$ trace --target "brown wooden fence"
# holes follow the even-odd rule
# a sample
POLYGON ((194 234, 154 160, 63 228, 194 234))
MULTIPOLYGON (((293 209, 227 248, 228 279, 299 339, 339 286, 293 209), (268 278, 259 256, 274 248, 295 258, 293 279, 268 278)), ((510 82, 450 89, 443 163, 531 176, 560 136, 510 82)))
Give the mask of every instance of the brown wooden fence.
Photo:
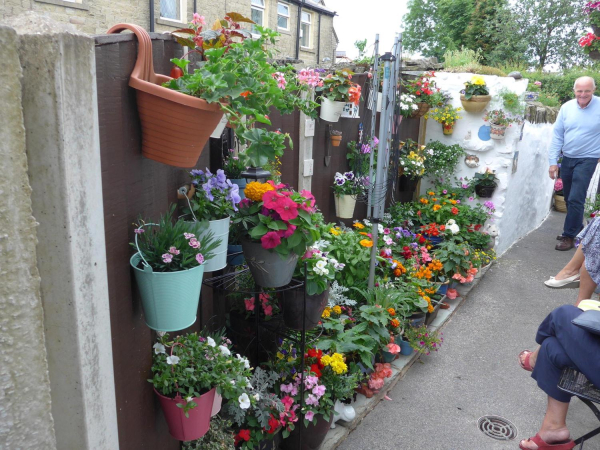
MULTIPOLYGON (((137 41, 132 34, 96 36, 96 58, 103 198, 114 369, 120 449, 141 449, 161 450, 178 449, 181 444, 169 436, 166 424, 151 385, 147 380, 151 376, 152 346, 157 336, 145 324, 140 300, 129 263, 133 250, 129 244, 133 239, 133 225, 140 216, 146 219, 158 219, 176 199, 176 189, 190 180, 184 170, 157 163, 141 156, 141 132, 136 105, 135 91, 128 86, 128 81, 137 57, 137 41)), ((359 119, 341 119, 335 128, 344 131, 342 146, 331 149, 331 163, 326 168, 324 161, 328 138, 328 122, 318 121, 315 131, 313 156, 315 163, 312 190, 327 220, 335 220, 333 197, 330 188, 335 172, 347 170, 346 155, 347 141, 357 139, 359 119)), ((196 330, 205 325, 213 329, 223 326, 228 303, 207 288, 203 288, 198 320, 191 329, 196 330)), ((182 48, 166 35, 152 34, 154 64, 156 73, 169 74, 171 66, 170 58, 182 55, 182 48)), ((299 163, 297 150, 287 150, 281 161, 283 181, 297 188, 299 163)), ((298 142, 299 132, 299 112, 288 116, 272 115, 273 129, 280 128, 298 142)), ((219 166, 221 142, 213 140, 205 148, 197 165, 198 168, 209 167, 213 170, 219 166)), ((418 121, 407 121, 401 135, 417 140, 418 121)), ((364 218, 366 205, 358 206, 357 214, 364 218)), ((364 98, 360 108, 361 118, 365 115, 364 98)), ((367 77, 358 76, 357 80, 363 85, 367 77)))

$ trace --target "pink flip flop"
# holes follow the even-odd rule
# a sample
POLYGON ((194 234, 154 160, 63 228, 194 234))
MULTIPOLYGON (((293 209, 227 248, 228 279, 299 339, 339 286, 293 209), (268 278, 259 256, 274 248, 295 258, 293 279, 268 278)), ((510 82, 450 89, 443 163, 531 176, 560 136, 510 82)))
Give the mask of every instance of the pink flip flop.
MULTIPOLYGON (((546 443, 537 433, 534 437, 527 439, 534 443, 538 446, 538 450, 570 450, 574 448, 576 444, 573 440, 566 441, 561 443, 551 444, 546 443)), ((526 447, 523 447, 520 442, 519 447, 522 450, 530 450, 526 447)))
POLYGON ((526 350, 521 351, 518 356, 519 365, 525 370, 531 372, 533 371, 533 367, 531 367, 530 362, 530 358, 533 353, 532 351, 526 350))

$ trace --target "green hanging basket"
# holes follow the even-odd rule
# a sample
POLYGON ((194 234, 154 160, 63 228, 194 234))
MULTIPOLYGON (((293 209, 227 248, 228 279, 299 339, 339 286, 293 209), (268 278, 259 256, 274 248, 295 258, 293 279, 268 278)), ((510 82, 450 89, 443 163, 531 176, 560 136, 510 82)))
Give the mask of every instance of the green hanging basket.
POLYGON ((139 289, 146 322, 147 326, 156 331, 171 332, 182 330, 192 325, 196 321, 202 283, 205 266, 201 265, 190 269, 174 272, 154 272, 149 264, 145 260, 138 247, 138 252, 133 255, 130 260, 139 289))

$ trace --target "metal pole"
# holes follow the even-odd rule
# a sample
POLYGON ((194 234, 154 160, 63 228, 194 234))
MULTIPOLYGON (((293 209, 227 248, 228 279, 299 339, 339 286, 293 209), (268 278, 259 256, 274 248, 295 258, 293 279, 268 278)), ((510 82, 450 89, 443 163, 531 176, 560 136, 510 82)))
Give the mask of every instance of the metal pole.
MULTIPOLYGON (((374 204, 372 222, 372 236, 373 246, 371 250, 371 258, 368 285, 369 289, 374 287, 375 264, 377 255, 378 227, 380 219, 380 210, 379 203, 382 197, 385 199, 384 191, 384 186, 382 182, 383 174, 383 166, 386 165, 382 155, 386 155, 386 149, 390 144, 387 138, 389 121, 387 117, 392 107, 388 101, 384 101, 382 106, 379 135, 382 137, 379 142, 378 155, 378 160, 375 181, 373 192, 374 204)), ((384 99, 389 95, 391 70, 390 69, 390 63, 395 61, 395 58, 389 51, 380 58, 384 63, 383 94, 384 99)))
MULTIPOLYGON (((374 71, 372 81, 372 95, 373 97, 371 125, 370 129, 371 137, 373 137, 376 125, 377 113, 377 106, 379 79, 379 57, 378 53, 379 41, 379 34, 376 34, 374 46, 374 64, 373 69, 374 71)), ((367 217, 371 218, 373 188, 373 173, 374 153, 375 149, 371 149, 369 171, 368 202, 367 217)))

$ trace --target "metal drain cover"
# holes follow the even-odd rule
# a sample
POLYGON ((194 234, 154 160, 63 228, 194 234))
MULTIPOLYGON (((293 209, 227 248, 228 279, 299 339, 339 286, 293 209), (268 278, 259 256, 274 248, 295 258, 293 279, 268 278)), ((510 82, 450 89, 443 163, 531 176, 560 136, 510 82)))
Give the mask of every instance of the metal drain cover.
POLYGON ((483 416, 478 421, 478 428, 486 435, 498 440, 512 440, 518 435, 517 429, 511 422, 504 418, 499 416, 483 416))

